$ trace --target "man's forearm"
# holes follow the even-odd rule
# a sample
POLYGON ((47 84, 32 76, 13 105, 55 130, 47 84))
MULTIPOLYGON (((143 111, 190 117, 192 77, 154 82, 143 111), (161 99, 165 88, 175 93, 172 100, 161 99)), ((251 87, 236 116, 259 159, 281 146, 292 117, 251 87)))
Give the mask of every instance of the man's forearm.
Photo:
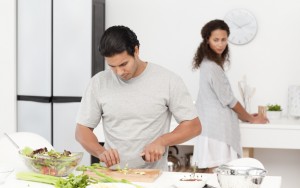
POLYGON ((165 146, 169 146, 179 144, 187 141, 197 136, 201 133, 202 129, 200 121, 198 117, 192 120, 186 121, 181 122, 172 132, 168 133, 165 134, 158 138, 158 139, 162 139, 162 141, 165 146))
POLYGON ((98 156, 106 149, 100 145, 97 138, 93 132, 93 129, 89 128, 79 124, 77 124, 75 138, 76 136, 76 140, 82 145, 82 147, 92 155, 96 157, 100 157, 98 156))

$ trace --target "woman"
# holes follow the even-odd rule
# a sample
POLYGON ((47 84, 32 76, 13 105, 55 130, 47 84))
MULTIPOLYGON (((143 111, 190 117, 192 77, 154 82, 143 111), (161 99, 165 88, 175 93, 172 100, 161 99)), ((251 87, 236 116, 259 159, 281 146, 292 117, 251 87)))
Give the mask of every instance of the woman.
POLYGON ((242 157, 242 148, 240 144, 240 140, 239 119, 246 122, 255 123, 267 123, 268 120, 264 117, 255 114, 251 115, 246 111, 234 96, 228 79, 224 71, 225 64, 229 64, 229 56, 228 37, 230 33, 228 25, 222 20, 214 20, 209 22, 202 28, 201 33, 203 40, 198 48, 194 57, 193 68, 196 69, 200 69, 200 77, 198 97, 196 103, 196 105, 203 128, 202 134, 196 138, 194 149, 193 159, 198 168, 205 169, 205 173, 212 173, 214 168, 235 159, 242 157))

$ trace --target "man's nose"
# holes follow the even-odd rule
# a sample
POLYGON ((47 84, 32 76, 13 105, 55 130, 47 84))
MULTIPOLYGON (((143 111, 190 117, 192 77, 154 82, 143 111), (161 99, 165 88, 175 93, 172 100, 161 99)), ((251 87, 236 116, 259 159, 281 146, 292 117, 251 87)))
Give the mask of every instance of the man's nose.
POLYGON ((116 67, 115 71, 116 69, 116 74, 120 76, 123 74, 124 70, 122 68, 118 67, 116 67))

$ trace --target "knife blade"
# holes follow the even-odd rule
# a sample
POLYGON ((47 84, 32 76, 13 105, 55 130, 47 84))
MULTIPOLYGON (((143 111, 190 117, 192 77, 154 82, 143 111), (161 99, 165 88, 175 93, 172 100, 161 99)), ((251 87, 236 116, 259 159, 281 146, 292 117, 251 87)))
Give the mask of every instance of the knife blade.
POLYGON ((110 170, 118 170, 126 168, 143 168, 143 167, 146 163, 143 159, 143 158, 139 156, 140 157, 138 157, 131 159, 127 160, 123 160, 121 159, 120 163, 109 167, 110 170))

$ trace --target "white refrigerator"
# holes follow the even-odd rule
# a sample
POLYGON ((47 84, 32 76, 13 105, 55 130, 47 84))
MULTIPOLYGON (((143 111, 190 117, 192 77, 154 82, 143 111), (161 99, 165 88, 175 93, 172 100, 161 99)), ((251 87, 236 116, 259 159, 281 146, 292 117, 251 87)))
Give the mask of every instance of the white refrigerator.
POLYGON ((105 3, 103 0, 19 0, 17 2, 17 116, 17 130, 37 133, 47 139, 54 147, 58 151, 62 151, 65 149, 71 151, 81 151, 85 152, 82 162, 82 164, 89 165, 91 156, 75 141, 76 116, 82 95, 91 77, 98 72, 104 69, 104 60, 97 49, 100 38, 105 29, 104 22, 105 3))

